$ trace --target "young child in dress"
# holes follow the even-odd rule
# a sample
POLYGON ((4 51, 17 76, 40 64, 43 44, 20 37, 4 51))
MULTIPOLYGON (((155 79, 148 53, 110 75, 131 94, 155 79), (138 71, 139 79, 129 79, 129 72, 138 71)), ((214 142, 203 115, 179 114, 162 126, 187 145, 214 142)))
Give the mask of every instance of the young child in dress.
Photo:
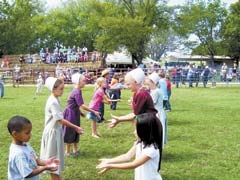
POLYGON ((42 93, 42 89, 43 83, 44 82, 42 77, 40 74, 38 78, 36 81, 37 85, 36 83, 37 90, 36 88, 36 95, 41 94, 42 93))
POLYGON ((63 111, 62 113, 60 102, 58 98, 63 94, 64 86, 64 84, 62 80, 52 77, 48 77, 46 80, 45 84, 47 88, 51 91, 51 94, 48 99, 46 103, 45 110, 45 126, 43 132, 41 144, 40 158, 45 160, 53 156, 60 160, 60 163, 57 171, 50 172, 51 179, 54 180, 61 180, 61 173, 64 169, 64 142, 63 138, 62 125, 70 127, 74 129, 77 133, 82 134, 83 134, 83 130, 82 128, 71 123, 63 118, 63 111))
POLYGON ((102 174, 106 172, 111 169, 135 169, 135 180, 162 180, 161 176, 158 171, 160 170, 161 161, 162 147, 162 127, 160 122, 158 118, 152 113, 146 113, 136 116, 136 129, 135 133, 137 140, 129 151, 126 153, 111 159, 99 159, 100 163, 95 168, 100 169, 99 174, 102 174), (135 160, 128 162, 134 157, 135 155, 135 160))
MULTIPOLYGON (((95 85, 95 92, 90 102, 89 108, 95 111, 101 112, 100 111, 100 104, 103 103, 109 104, 114 101, 120 101, 118 100, 112 100, 105 94, 104 89, 106 86, 106 79, 102 77, 101 77, 97 79, 95 85)), ((100 138, 100 135, 98 131, 97 130, 97 123, 101 123, 103 120, 97 116, 93 112, 89 112, 87 115, 87 118, 92 120, 91 124, 92 132, 92 136, 96 138, 100 138)))
POLYGON ((21 116, 13 116, 9 121, 7 127, 9 132, 12 137, 12 142, 10 146, 9 154, 8 169, 8 179, 11 180, 22 179, 35 180, 39 180, 39 174, 46 170, 52 171, 56 171, 58 168, 59 160, 58 160, 54 157, 44 160, 39 159, 36 154, 35 152, 28 142, 30 140, 31 136, 32 125, 30 121, 26 118, 21 116))
POLYGON ((163 143, 164 145, 167 144, 167 116, 163 106, 163 96, 162 92, 157 86, 158 83, 160 79, 159 75, 156 73, 152 73, 152 74, 147 77, 149 78, 146 78, 145 83, 146 87, 150 90, 150 94, 153 100, 154 106, 157 111, 158 111, 157 116, 160 120, 163 128, 163 143))
MULTIPOLYGON (((81 123, 80 122, 80 115, 85 116, 80 110, 80 108, 93 113, 94 114, 99 118, 100 118, 99 112, 91 109, 87 107, 84 103, 81 89, 85 87, 86 80, 85 76, 79 73, 76 73, 72 75, 71 79, 73 84, 74 84, 74 88, 71 92, 68 99, 66 108, 65 109, 63 115, 66 120, 80 127, 81 123)), ((79 149, 78 151, 78 146, 80 135, 73 129, 69 127, 64 126, 63 128, 64 136, 64 143, 66 143, 65 156, 71 155, 74 156, 81 154, 80 153, 79 149), (73 146, 72 153, 70 153, 70 149, 72 143, 73 146)))
MULTIPOLYGON (((110 97, 108 95, 109 91, 109 87, 110 89, 109 84, 110 74, 109 69, 104 69, 101 74, 101 78, 102 76, 105 80, 106 86, 105 84, 104 91, 104 92, 109 99, 110 97)), ((101 120, 103 121, 105 120, 104 115, 105 110, 104 112, 105 107, 104 106, 104 102, 101 102, 100 104, 99 111, 101 116, 101 120)))

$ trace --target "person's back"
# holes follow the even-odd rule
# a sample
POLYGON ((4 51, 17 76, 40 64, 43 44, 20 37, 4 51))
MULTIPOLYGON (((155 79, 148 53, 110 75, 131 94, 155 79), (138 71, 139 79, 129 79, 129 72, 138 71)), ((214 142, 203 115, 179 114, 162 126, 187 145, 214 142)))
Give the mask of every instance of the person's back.
POLYGON ((3 75, 0 74, 0 97, 3 98, 4 94, 4 79, 3 75))
POLYGON ((163 107, 166 108, 166 106, 168 99, 168 98, 167 83, 165 78, 165 74, 164 73, 160 73, 160 79, 158 83, 158 87, 161 91, 163 96, 163 107))

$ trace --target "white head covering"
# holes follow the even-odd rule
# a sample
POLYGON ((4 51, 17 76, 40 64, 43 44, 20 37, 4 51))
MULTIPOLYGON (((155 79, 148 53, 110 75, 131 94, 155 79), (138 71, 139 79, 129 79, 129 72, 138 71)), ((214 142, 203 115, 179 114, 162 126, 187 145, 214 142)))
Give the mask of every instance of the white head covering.
POLYGON ((78 84, 80 79, 83 75, 79 73, 74 73, 71 78, 72 80, 73 85, 74 84, 78 84))
POLYGON ((129 75, 138 83, 136 84, 141 84, 145 78, 145 74, 141 68, 137 68, 133 70, 128 73, 127 75, 129 75))
POLYGON ((150 74, 148 78, 152 80, 154 83, 154 84, 158 84, 158 83, 160 79, 159 75, 155 72, 154 71, 151 75, 150 74))
POLYGON ((45 86, 51 91, 52 91, 55 84, 57 80, 57 78, 52 77, 48 77, 45 82, 45 86))

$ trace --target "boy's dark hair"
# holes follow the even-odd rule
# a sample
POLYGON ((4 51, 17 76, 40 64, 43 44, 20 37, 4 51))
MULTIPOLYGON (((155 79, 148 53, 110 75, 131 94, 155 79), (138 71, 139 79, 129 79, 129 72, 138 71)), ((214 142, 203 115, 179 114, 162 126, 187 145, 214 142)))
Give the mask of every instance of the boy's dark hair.
POLYGON ((20 116, 16 115, 18 116, 14 116, 11 118, 10 119, 7 125, 8 130, 11 135, 13 131, 20 132, 21 132, 26 124, 31 124, 30 120, 27 119, 27 118, 20 116))
POLYGON ((163 139, 162 130, 162 125, 160 121, 156 116, 154 113, 142 113, 144 114, 137 115, 136 120, 137 118, 136 128, 137 134, 140 139, 141 143, 142 141, 144 145, 143 149, 144 148, 153 144, 156 149, 158 148, 160 153, 159 165, 158 170, 160 170, 161 161, 162 151, 162 137, 163 139))

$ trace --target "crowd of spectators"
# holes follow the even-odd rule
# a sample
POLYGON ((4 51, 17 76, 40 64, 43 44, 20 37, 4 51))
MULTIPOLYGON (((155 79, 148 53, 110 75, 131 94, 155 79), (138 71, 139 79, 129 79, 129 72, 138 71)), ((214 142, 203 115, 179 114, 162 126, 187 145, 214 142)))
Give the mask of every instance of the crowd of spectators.
POLYGON ((85 46, 82 48, 74 46, 72 47, 68 46, 67 48, 64 46, 59 46, 61 47, 56 47, 52 52, 47 48, 41 48, 39 54, 42 62, 49 63, 55 63, 62 62, 60 63, 74 62, 74 63, 90 61, 94 62, 98 60, 100 55, 98 52, 93 51, 90 58, 89 55, 87 47, 85 46))
POLYGON ((236 63, 234 63, 232 67, 227 67, 226 63, 223 63, 221 67, 219 68, 212 67, 208 66, 202 66, 204 67, 198 66, 193 65, 195 64, 191 64, 183 66, 176 66, 170 70, 169 74, 171 75, 173 84, 175 84, 178 89, 179 85, 179 84, 186 85, 187 82, 189 86, 190 87, 194 87, 192 83, 195 83, 195 87, 198 87, 199 82, 203 82, 204 87, 206 87, 207 82, 210 81, 214 84, 216 84, 216 81, 229 83, 230 82, 234 80, 238 82, 240 82, 240 73, 239 68, 238 68, 236 63))

